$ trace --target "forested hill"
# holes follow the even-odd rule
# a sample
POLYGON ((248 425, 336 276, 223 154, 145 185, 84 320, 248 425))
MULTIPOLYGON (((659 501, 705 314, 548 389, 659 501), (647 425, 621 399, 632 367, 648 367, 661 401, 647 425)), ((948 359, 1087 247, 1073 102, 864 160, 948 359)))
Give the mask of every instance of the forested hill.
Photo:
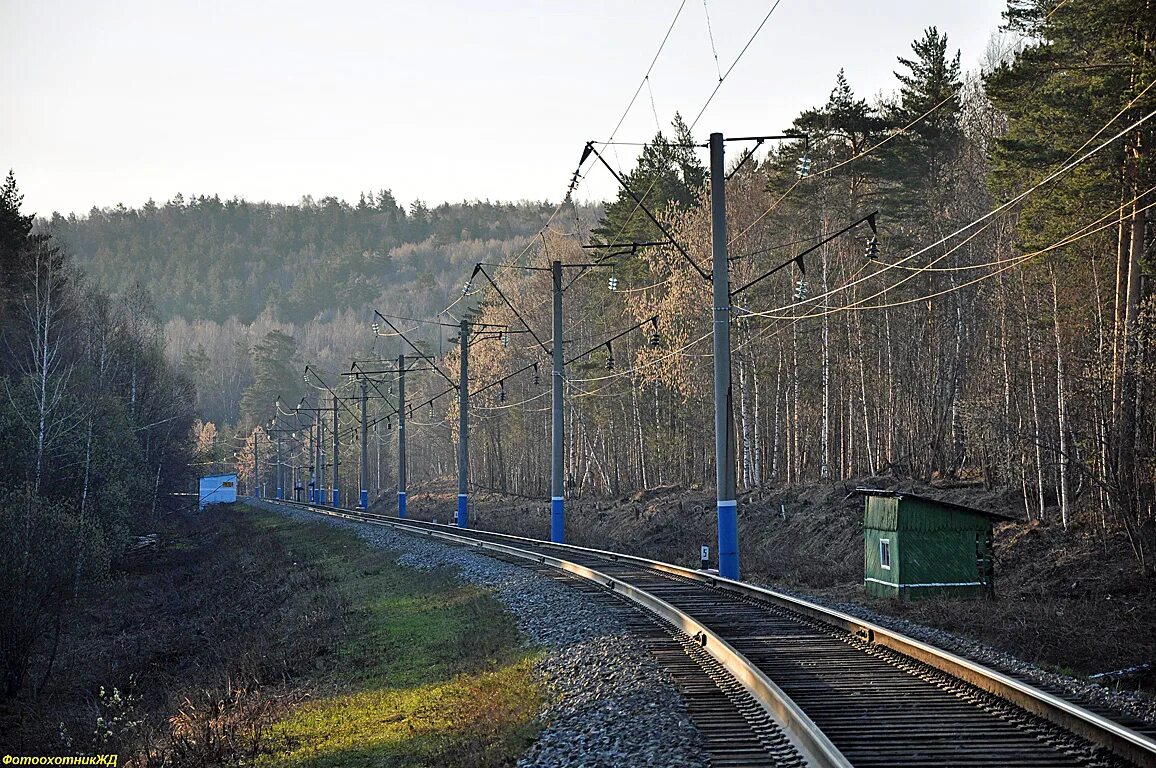
POLYGON ((538 232, 554 208, 546 203, 462 202, 429 208, 419 200, 405 210, 388 191, 363 195, 356 205, 331 197, 288 205, 201 196, 185 199, 179 194, 160 207, 151 201, 142 208, 92 209, 86 217, 53 215, 51 230, 90 277, 112 291, 139 280, 152 294, 163 317, 222 322, 233 317, 247 324, 268 308, 281 321, 304 324, 326 310, 361 309, 398 290, 436 302, 452 287, 441 280, 467 273, 473 262, 502 257, 538 232))

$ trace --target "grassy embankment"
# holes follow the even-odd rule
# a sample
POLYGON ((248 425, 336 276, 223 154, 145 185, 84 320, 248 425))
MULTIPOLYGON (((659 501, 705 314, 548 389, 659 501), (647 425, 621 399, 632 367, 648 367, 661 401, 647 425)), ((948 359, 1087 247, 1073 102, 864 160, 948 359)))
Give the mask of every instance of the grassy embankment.
POLYGON ((298 765, 335 766, 376 765, 499 765, 523 751, 531 734, 539 698, 529 677, 532 658, 518 646, 515 628, 496 602, 476 588, 460 584, 445 569, 425 573, 401 567, 347 532, 323 525, 303 526, 270 516, 259 519, 264 532, 284 537, 295 556, 321 557, 327 571, 333 575, 348 607, 349 627, 338 650, 338 659, 331 672, 318 678, 319 692, 310 703, 297 707, 268 731, 267 753, 257 763, 262 766, 298 765))
POLYGON ((487 766, 507 764, 528 745, 540 699, 529 673, 534 656, 519 645, 516 628, 496 600, 477 587, 460 584, 450 570, 417 571, 396 565, 393 553, 370 547, 349 531, 241 507, 168 517, 157 547, 122 564, 103 585, 69 603, 54 670, 39 692, 0 704, 0 746, 7 754, 119 754, 121 766, 233 766, 487 766))

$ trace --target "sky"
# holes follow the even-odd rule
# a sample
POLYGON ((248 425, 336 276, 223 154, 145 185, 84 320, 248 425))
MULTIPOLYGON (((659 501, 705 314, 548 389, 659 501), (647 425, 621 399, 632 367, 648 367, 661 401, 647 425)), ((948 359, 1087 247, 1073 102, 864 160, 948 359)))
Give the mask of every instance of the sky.
MULTIPOLYGON (((399 201, 560 200, 587 140, 607 140, 625 111, 617 141, 646 142, 679 111, 689 123, 707 106, 693 129, 697 140, 717 131, 733 137, 781 132, 801 110, 824 104, 841 67, 857 95, 870 98, 895 91, 897 62, 929 25, 946 32, 966 71, 977 68, 1007 4, 1002 0, 782 0, 740 57, 776 0, 326 0, 269 2, 201 0, 0 0, 0 173, 13 168, 28 211, 42 216, 171 199, 177 192, 289 203, 332 195, 355 203, 361 191, 390 189, 399 201), (626 110, 669 28, 671 33, 630 110, 626 110)), ((617 189, 605 168, 588 172, 575 196, 584 200, 612 199, 617 189)), ((607 159, 628 169, 637 150, 626 145, 609 150, 607 159)))

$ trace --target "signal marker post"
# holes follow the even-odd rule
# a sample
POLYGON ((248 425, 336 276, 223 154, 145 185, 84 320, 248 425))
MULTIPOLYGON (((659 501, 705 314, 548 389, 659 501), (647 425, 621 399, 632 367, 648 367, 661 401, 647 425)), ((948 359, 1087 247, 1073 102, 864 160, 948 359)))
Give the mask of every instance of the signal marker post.
POLYGON ((398 518, 406 518, 406 446, 405 421, 406 417, 405 408, 405 356, 404 353, 398 355, 398 457, 399 464, 398 473, 398 518))
POLYGON ((458 487, 457 508, 457 527, 462 528, 469 528, 468 501, 468 413, 469 403, 468 380, 468 348, 469 322, 463 319, 460 323, 460 334, 459 338, 460 350, 459 405, 458 487))
POLYGON ((564 366, 562 308, 562 263, 556 260, 552 262, 553 296, 552 402, 551 513, 551 542, 564 543, 565 539, 564 523, 565 519, 564 510, 563 446, 564 438, 563 397, 563 370, 564 366))
POLYGON ((710 154, 712 228, 713 338, 715 426, 716 484, 718 526, 719 574, 726 578, 737 580, 739 576, 737 505, 735 494, 734 440, 729 337, 730 306, 725 193, 724 141, 722 133, 711 133, 709 142, 710 154))

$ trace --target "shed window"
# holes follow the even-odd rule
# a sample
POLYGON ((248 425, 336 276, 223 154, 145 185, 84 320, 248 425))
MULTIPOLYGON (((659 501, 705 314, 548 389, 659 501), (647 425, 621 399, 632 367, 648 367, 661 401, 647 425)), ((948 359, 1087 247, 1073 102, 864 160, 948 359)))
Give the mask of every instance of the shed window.
POLYGON ((229 488, 233 487, 235 484, 231 481, 226 481, 222 483, 222 487, 229 488))
POLYGON ((880 539, 879 543, 880 555, 880 564, 881 568, 889 570, 891 568, 890 547, 890 539, 880 539))

